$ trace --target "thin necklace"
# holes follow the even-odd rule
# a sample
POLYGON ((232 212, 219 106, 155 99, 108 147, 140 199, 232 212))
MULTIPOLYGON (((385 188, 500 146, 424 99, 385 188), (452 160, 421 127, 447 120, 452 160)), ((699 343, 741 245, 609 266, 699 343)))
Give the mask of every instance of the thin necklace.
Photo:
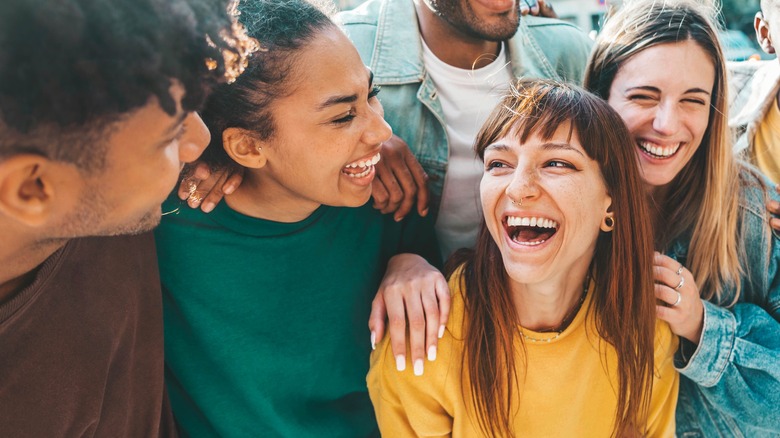
POLYGON ((581 308, 587 295, 590 283, 590 276, 588 275, 585 280, 583 288, 583 292, 578 303, 571 309, 563 319, 560 325, 554 329, 544 331, 540 333, 551 332, 555 332, 555 335, 548 338, 537 338, 527 335, 524 331, 520 330, 523 338, 531 342, 548 343, 559 338, 574 318, 574 317, 581 308))

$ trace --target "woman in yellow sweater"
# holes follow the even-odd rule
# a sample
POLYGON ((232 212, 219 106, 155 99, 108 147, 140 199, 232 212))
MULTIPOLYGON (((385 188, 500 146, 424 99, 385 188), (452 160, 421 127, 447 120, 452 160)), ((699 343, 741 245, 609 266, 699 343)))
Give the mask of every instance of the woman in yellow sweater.
POLYGON ((454 308, 444 337, 440 340, 438 359, 426 365, 424 376, 415 376, 409 371, 398 373, 390 346, 386 341, 373 353, 368 385, 382 434, 391 437, 422 436, 594 436, 674 436, 674 414, 679 380, 670 359, 678 343, 665 322, 656 322, 652 272, 653 242, 646 200, 641 196, 642 184, 628 132, 620 117, 602 100, 577 87, 545 81, 520 81, 493 113, 478 136, 475 149, 485 166, 480 189, 484 218, 475 250, 457 254, 449 263, 455 268, 450 280, 454 308))

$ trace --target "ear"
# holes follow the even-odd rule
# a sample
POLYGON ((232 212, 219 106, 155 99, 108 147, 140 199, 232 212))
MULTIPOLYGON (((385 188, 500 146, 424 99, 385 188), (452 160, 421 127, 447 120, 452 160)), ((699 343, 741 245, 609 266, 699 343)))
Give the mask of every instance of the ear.
POLYGON ((768 21, 764 18, 763 13, 760 11, 756 13, 754 20, 754 27, 757 41, 761 47, 767 54, 775 54, 775 49, 772 44, 768 21))
POLYGON ((59 179, 52 174, 53 169, 52 162, 44 157, 31 154, 20 154, 0 161, 0 214, 30 227, 37 227, 42 225, 48 220, 54 209, 54 201, 56 191, 54 181, 59 179))
POLYGON ((266 142, 259 140, 247 130, 240 128, 231 127, 224 130, 222 134, 223 147, 228 155, 235 161, 243 167, 259 169, 266 165, 267 158, 262 149, 266 142))
POLYGON ((605 216, 602 220, 600 227, 601 231, 606 232, 610 232, 614 229, 615 223, 614 213, 612 207, 610 198, 610 202, 605 212, 605 216))

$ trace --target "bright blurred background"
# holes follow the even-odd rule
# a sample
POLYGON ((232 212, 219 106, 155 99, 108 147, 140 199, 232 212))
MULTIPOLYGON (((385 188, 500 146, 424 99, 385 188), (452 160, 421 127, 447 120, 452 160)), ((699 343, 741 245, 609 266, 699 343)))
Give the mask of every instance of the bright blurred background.
MULTIPOLYGON (((723 27, 721 38, 726 57, 730 60, 739 61, 750 59, 769 59, 774 57, 763 52, 756 42, 753 27, 753 20, 756 12, 760 9, 758 0, 700 0, 714 2, 720 9, 721 22, 723 27)), ((593 37, 597 34, 610 7, 618 6, 623 0, 551 0, 550 2, 561 19, 571 22, 587 32, 593 37)), ((358 6, 366 0, 334 0, 336 6, 342 10, 350 9, 358 6)))

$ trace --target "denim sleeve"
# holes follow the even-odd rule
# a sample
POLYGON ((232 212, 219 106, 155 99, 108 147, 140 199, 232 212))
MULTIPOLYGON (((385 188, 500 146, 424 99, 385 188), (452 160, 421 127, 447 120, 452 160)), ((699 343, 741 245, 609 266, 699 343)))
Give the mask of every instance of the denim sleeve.
POLYGON ((780 407, 780 276, 776 275, 778 260, 777 240, 773 239, 773 254, 768 271, 763 275, 771 275, 764 308, 754 303, 744 302, 738 303, 731 310, 704 301, 704 328, 698 347, 686 341, 682 342, 675 359, 675 365, 679 372, 698 384, 702 394, 711 403, 723 412, 744 422, 769 431, 780 432, 780 422, 777 418, 780 407), (689 359, 685 357, 686 346, 689 350, 696 349, 689 359))

